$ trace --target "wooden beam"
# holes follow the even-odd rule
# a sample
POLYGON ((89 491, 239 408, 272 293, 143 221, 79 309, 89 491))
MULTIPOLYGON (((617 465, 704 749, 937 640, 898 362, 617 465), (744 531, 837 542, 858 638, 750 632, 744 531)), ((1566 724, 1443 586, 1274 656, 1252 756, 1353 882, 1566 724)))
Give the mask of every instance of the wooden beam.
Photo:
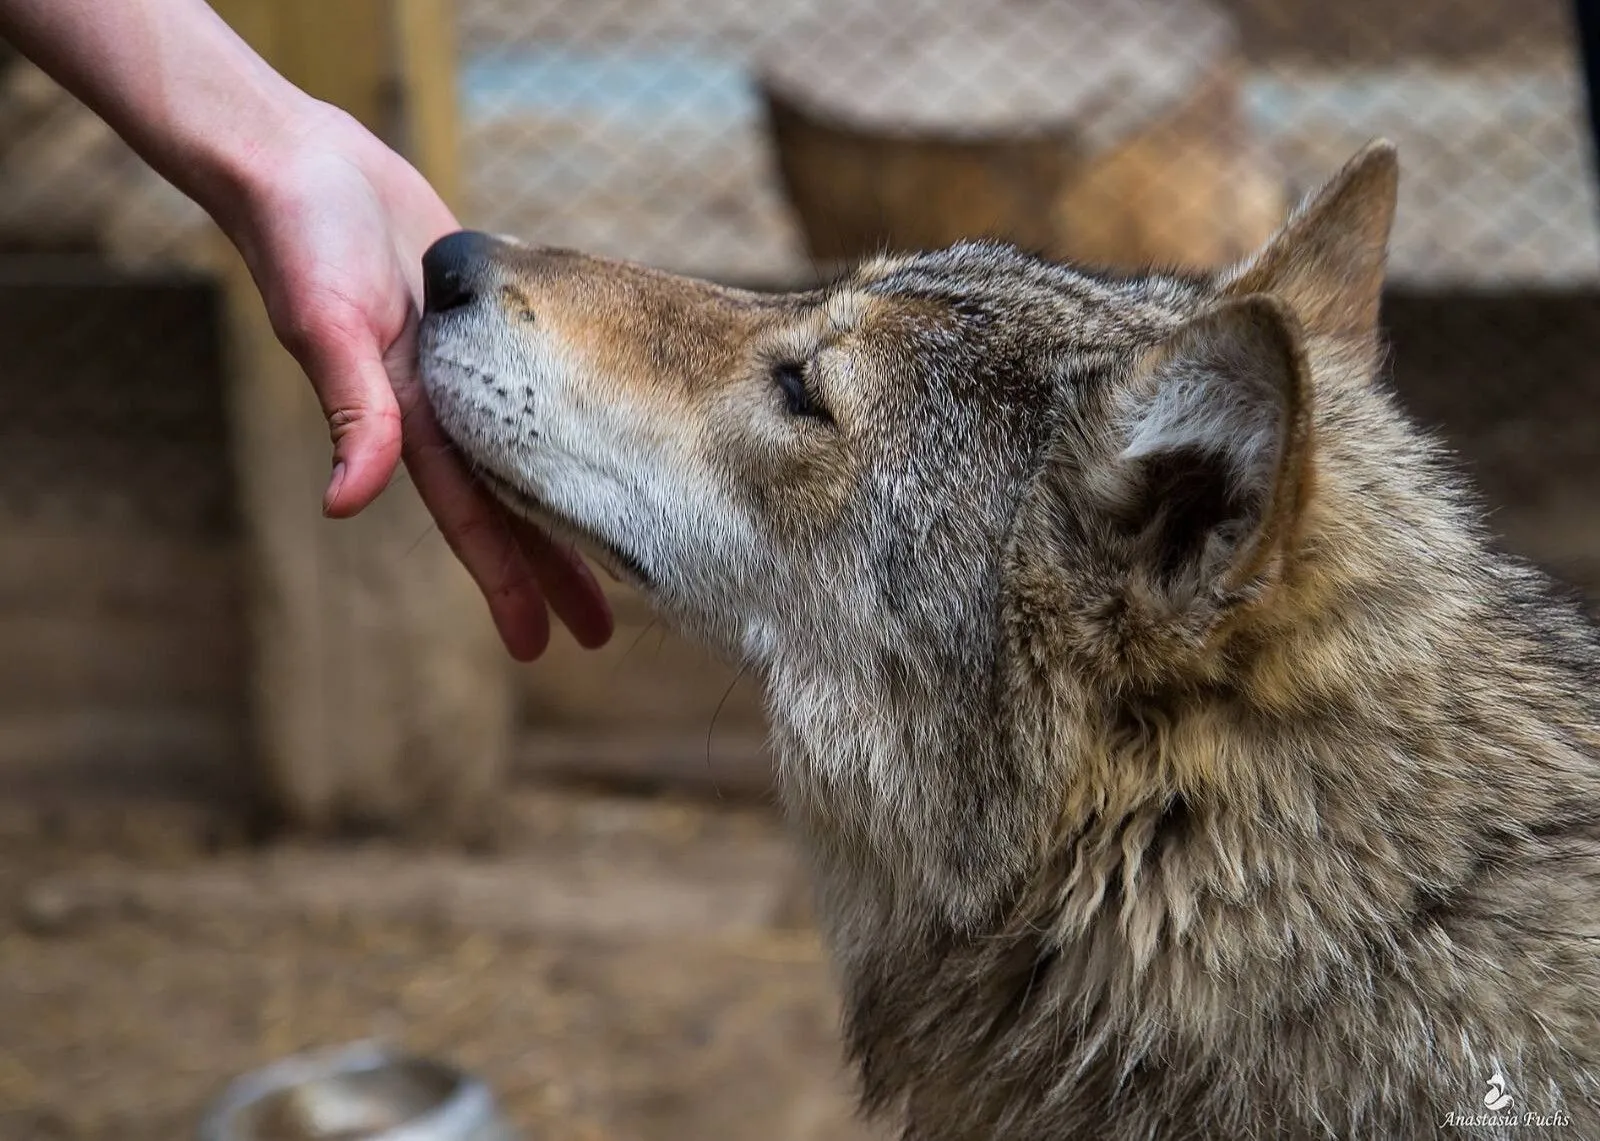
POLYGON ((536 729, 521 736, 514 763, 516 773, 544 781, 571 782, 634 789, 667 789, 725 800, 770 802, 776 799, 774 768, 762 734, 736 729, 721 733, 660 729, 646 735, 584 728, 576 730, 536 729))
POLYGON ((1574 0, 1575 19, 1581 64, 1585 81, 1592 145, 1591 157, 1596 174, 1600 174, 1600 0, 1574 0))
MULTIPOLYGON (((356 827, 461 837, 485 826, 508 765, 513 707, 509 668, 477 591, 454 560, 404 478, 355 521, 325 522, 317 510, 328 471, 327 430, 302 371, 278 343, 241 259, 231 255, 224 261, 232 388, 231 414, 252 575, 253 703, 256 749, 277 809, 288 824, 308 831, 356 827)), ((428 0, 222 0, 218 8, 292 80, 312 94, 344 107, 390 143, 405 148, 424 174, 452 196, 457 185, 447 8, 428 0)))
POLYGON ((403 77, 407 114, 401 119, 399 145, 429 177, 436 189, 453 210, 461 211, 463 199, 456 64, 458 56, 453 0, 395 0, 395 39, 399 74, 403 77))

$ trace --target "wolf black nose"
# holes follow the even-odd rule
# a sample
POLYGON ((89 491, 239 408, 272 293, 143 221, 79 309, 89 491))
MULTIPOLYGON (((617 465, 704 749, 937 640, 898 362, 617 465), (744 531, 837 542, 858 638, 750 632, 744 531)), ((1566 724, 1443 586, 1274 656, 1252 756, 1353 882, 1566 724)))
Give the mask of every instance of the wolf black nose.
POLYGON ((436 241, 425 253, 422 260, 424 280, 424 311, 438 313, 461 307, 471 302, 479 291, 489 268, 492 239, 482 233, 466 230, 450 234, 436 241))

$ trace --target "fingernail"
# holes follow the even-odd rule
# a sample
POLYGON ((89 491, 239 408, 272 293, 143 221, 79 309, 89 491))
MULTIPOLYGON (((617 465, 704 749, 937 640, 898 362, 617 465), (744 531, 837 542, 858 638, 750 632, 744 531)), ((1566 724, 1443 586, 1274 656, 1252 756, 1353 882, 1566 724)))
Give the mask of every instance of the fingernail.
POLYGON ((330 480, 324 496, 322 508, 324 516, 330 515, 337 498, 346 474, 346 469, 343 461, 336 461, 334 465, 330 480))

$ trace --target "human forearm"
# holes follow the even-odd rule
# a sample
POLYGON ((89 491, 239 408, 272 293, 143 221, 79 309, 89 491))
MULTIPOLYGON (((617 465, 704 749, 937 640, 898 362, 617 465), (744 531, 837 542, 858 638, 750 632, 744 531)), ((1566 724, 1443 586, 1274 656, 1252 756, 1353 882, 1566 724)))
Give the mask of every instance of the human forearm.
POLYGON ((0 0, 0 33, 110 124, 153 166, 227 226, 272 162, 271 149, 299 129, 299 121, 319 106, 276 73, 201 0, 0 0))

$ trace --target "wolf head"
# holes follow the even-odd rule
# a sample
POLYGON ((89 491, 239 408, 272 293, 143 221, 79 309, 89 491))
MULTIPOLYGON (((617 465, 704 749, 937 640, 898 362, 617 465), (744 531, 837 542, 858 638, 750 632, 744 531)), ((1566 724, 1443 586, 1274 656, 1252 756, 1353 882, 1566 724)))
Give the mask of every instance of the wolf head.
POLYGON ((821 855, 890 907, 921 899, 955 924, 979 923, 1038 857, 1064 809, 1066 759, 1047 746, 1067 721, 1162 693, 1229 683, 1243 656, 1327 583, 1329 542, 1355 575, 1396 497, 1386 476, 1405 440, 1368 384, 1376 363, 1378 302, 1397 179, 1393 149, 1378 143, 1361 152, 1252 259, 1218 276, 1108 276, 1049 262, 990 241, 870 261, 826 288, 780 296, 741 292, 629 265, 472 233, 452 235, 428 252, 421 347, 424 384, 446 431, 504 502, 584 546, 682 628, 750 667, 764 683, 782 761, 782 791, 821 855), (1344 417, 1390 438, 1368 452, 1341 427, 1339 456, 1319 449, 1324 421, 1344 417))

